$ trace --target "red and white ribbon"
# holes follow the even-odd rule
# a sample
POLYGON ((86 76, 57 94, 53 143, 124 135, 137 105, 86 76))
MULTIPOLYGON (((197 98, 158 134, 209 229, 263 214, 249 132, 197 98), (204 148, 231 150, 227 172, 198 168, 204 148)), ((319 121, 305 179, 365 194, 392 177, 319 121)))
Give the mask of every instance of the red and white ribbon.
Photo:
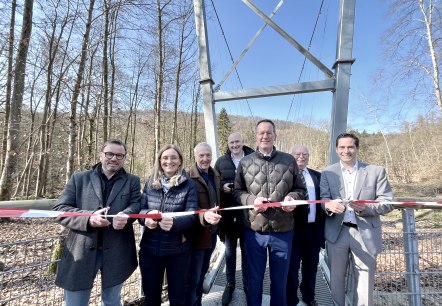
MULTIPOLYGON (((207 211, 224 211, 244 209, 252 209, 258 207, 264 208, 288 206, 296 206, 309 204, 322 203, 327 202, 331 200, 291 200, 293 201, 275 202, 252 205, 239 206, 224 208, 203 209, 194 211, 172 212, 166 212, 154 214, 129 214, 129 218, 145 218, 160 219, 163 217, 176 217, 203 213, 207 211)), ((43 218, 92 216, 94 213, 74 212, 65 212, 45 210, 10 208, 0 208, 0 218, 10 217, 17 218, 43 218)), ((361 204, 390 204, 398 208, 431 209, 442 209, 442 201, 426 202, 402 201, 404 202, 393 201, 361 200, 353 200, 353 202, 361 204)), ((114 217, 117 215, 102 215, 106 217, 114 217)))

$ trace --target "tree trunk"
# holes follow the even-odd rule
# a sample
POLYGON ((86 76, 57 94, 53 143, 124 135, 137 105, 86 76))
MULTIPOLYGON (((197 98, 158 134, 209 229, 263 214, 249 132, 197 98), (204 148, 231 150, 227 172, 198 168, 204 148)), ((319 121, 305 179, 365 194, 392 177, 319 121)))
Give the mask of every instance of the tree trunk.
POLYGON ((189 34, 186 35, 186 25, 191 14, 193 15, 191 10, 185 9, 181 16, 181 20, 179 37, 178 56, 178 60, 176 73, 175 86, 175 94, 174 101, 173 114, 172 123, 173 121, 172 129, 172 133, 170 143, 176 143, 177 139, 177 122, 178 122, 177 118, 179 97, 179 93, 181 86, 181 76, 183 65, 183 57, 184 47, 185 41, 189 34))
POLYGON ((164 46, 163 39, 162 10, 160 0, 157 0, 157 30, 158 40, 157 49, 158 63, 156 75, 156 84, 155 107, 154 106, 155 113, 155 117, 154 121, 155 125, 155 150, 154 158, 155 160, 160 147, 161 139, 161 117, 162 97, 163 93, 164 71, 164 55, 163 50, 164 46))
POLYGON ((83 37, 82 50, 81 55, 80 62, 74 87, 74 91, 72 95, 71 102, 71 107, 69 121, 69 140, 68 157, 66 175, 66 183, 73 173, 74 169, 74 164, 75 152, 77 137, 77 120, 76 111, 80 89, 82 82, 87 53, 89 41, 89 37, 92 19, 94 4, 95 0, 90 0, 88 12, 88 17, 86 22, 85 33, 83 37))
POLYGON ((15 70, 13 94, 11 104, 11 113, 7 138, 7 148, 5 162, 0 181, 0 200, 10 200, 10 193, 13 189, 13 183, 17 175, 17 161, 19 152, 21 119, 21 114, 24 90, 25 77, 27 56, 29 47, 32 29, 33 0, 26 0, 24 4, 23 22, 21 34, 16 61, 15 70))
MULTIPOLYGON (((435 41, 433 38, 433 18, 434 8, 432 0, 428 6, 429 7, 425 7, 425 1, 419 0, 419 6, 421 11, 424 18, 424 22, 426 30, 426 38, 428 45, 430 55, 432 64, 433 73, 431 74, 425 70, 430 76, 433 82, 435 92, 436 100, 441 116, 442 114, 442 95, 440 86, 438 58, 441 54, 438 55, 436 51, 435 41)), ((437 11, 436 18, 440 18, 439 13, 441 13, 437 11)))
POLYGON ((90 112, 91 100, 92 77, 93 65, 95 56, 98 49, 98 43, 97 47, 91 51, 89 60, 87 78, 86 85, 87 87, 85 101, 82 106, 82 110, 83 118, 82 126, 80 130, 80 138, 85 144, 86 148, 82 148, 83 150, 81 155, 80 166, 87 169, 93 165, 93 152, 94 143, 93 132, 95 128, 94 122, 95 120, 95 111, 90 112))
POLYGON ((116 4, 112 13, 111 23, 110 28, 111 28, 110 51, 111 78, 110 94, 109 105, 109 121, 108 119, 109 138, 114 138, 112 131, 113 129, 113 109, 115 90, 115 79, 116 71, 115 54, 115 50, 117 35, 118 33, 117 28, 119 12, 120 12, 121 3, 116 4))
POLYGON ((41 122, 40 133, 40 144, 39 163, 37 175, 35 195, 37 198, 42 197, 43 193, 43 187, 46 183, 46 179, 45 172, 47 160, 47 135, 48 115, 50 111, 51 107, 51 102, 53 93, 52 90, 52 77, 54 74, 53 67, 55 58, 57 54, 57 50, 59 45, 59 41, 60 40, 56 41, 55 35, 58 23, 57 17, 51 22, 52 30, 50 38, 48 44, 49 49, 49 53, 47 61, 46 82, 45 103, 43 110, 41 122))
MULTIPOLYGON (((48 120, 49 124, 48 129, 46 150, 48 153, 52 151, 54 131, 57 122, 58 108, 61 98, 62 92, 62 81, 65 76, 68 69, 73 62, 68 63, 65 67, 65 64, 69 54, 65 52, 62 57, 60 69, 58 75, 58 79, 55 86, 55 101, 53 109, 51 114, 48 120)), ((59 38, 59 42, 62 36, 65 41, 65 45, 68 47, 72 36, 73 28, 75 23, 72 23, 67 36, 60 33, 59 38)), ((54 159, 47 158, 46 166, 44 172, 45 181, 48 181, 48 174, 51 168, 50 166, 54 159)), ((68 25, 67 24, 69 20, 67 13, 64 20, 64 25, 68 25)))
POLYGON ((102 64, 103 74, 102 79, 103 77, 103 141, 107 141, 109 134, 109 88, 108 84, 109 82, 108 77, 109 79, 108 72, 108 50, 107 52, 109 37, 109 4, 108 0, 104 0, 104 25, 103 48, 103 59, 102 64))
POLYGON ((201 91, 201 87, 199 83, 195 83, 196 91, 194 94, 193 99, 192 119, 193 119, 191 124, 192 128, 192 134, 193 136, 191 145, 189 153, 190 153, 190 156, 193 156, 193 149, 197 143, 197 135, 198 115, 198 102, 200 97, 201 91))
MULTIPOLYGON (((3 133, 2 148, 1 152, 4 154, 7 149, 7 143, 8 127, 10 115, 11 95, 12 88, 13 70, 14 39, 15 22, 16 4, 16 0, 11 1, 11 10, 10 29, 8 41, 8 69, 6 85, 5 107, 5 118, 4 122, 5 122, 3 133)), ((4 160, 3 156, 0 160, 0 171, 3 171, 4 160)))
POLYGON ((136 108, 138 96, 138 88, 141 74, 140 71, 142 71, 142 66, 137 73, 137 77, 135 82, 134 91, 131 96, 130 102, 128 119, 124 139, 124 143, 128 144, 130 135, 132 140, 131 151, 131 156, 129 168, 129 172, 132 172, 134 163, 135 136, 136 132, 135 125, 136 127, 136 108))
MULTIPOLYGON (((21 177, 19 180, 16 191, 14 192, 13 197, 14 198, 18 192, 19 185, 22 185, 21 194, 27 198, 30 196, 30 188, 32 180, 32 166, 35 159, 35 152, 38 146, 38 136, 34 141, 34 137, 36 133, 35 126, 37 110, 39 107, 39 102, 35 103, 34 107, 34 100, 35 86, 39 77, 34 76, 30 87, 29 110, 30 121, 29 134, 25 160, 29 160, 29 168, 27 163, 26 166, 28 170, 23 172, 24 177, 22 179, 26 182, 23 184, 20 183, 21 177)), ((41 72, 44 70, 42 68, 41 72)))

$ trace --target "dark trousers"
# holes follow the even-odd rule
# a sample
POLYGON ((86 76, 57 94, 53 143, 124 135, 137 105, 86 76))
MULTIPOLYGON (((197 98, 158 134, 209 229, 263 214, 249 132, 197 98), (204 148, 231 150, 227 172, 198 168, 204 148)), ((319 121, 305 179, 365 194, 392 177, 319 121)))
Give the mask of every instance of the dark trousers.
POLYGON ((210 263, 210 259, 214 249, 215 249, 217 240, 217 235, 212 233, 212 245, 210 249, 193 249, 191 252, 191 260, 190 265, 186 268, 189 268, 188 273, 188 282, 186 290, 186 305, 191 306, 200 306, 202 300, 204 277, 208 270, 210 263))
POLYGON ((295 227, 293 239, 291 258, 288 278, 287 279, 287 306, 294 306, 298 304, 299 300, 297 295, 298 285, 301 292, 303 302, 309 303, 315 300, 315 291, 317 268, 319 260, 320 245, 315 238, 315 223, 309 223, 295 227), (302 270, 301 268, 302 280, 300 286, 298 277, 301 262, 302 260, 302 270))
POLYGON ((225 232, 225 245, 226 267, 226 279, 229 284, 235 284, 236 282, 235 276, 236 272, 236 266, 237 244, 239 238, 239 242, 241 251, 241 259, 242 279, 244 288, 248 288, 248 282, 246 262, 247 261, 246 252, 244 245, 243 230, 241 233, 237 233, 225 232))
POLYGON ((263 283, 267 260, 267 252, 269 257, 269 261, 270 279, 271 283, 270 288, 270 294, 271 298, 270 303, 271 306, 286 306, 286 283, 289 265, 293 234, 293 231, 277 233, 256 232, 246 227, 244 233, 246 252, 249 255, 247 259, 248 279, 248 285, 247 306, 254 306, 262 304, 263 283))
POLYGON ((169 302, 171 306, 176 305, 180 305, 185 306, 185 289, 187 272, 190 261, 190 250, 180 254, 168 256, 155 256, 148 253, 145 249, 141 248, 139 255, 139 259, 142 282, 142 286, 145 297, 144 306, 153 305, 157 306, 161 305, 161 299, 162 287, 164 275, 164 271, 166 271, 167 278, 169 302))

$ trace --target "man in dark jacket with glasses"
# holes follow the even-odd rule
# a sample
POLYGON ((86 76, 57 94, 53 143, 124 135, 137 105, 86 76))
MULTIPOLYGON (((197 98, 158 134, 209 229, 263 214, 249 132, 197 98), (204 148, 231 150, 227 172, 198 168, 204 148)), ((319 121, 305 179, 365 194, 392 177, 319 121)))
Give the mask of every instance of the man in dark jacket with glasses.
POLYGON ((126 146, 122 141, 114 139, 105 142, 100 153, 100 162, 91 169, 86 171, 74 174, 70 179, 63 193, 54 207, 55 211, 94 213, 94 216, 62 217, 56 219, 60 224, 70 229, 67 240, 58 265, 55 284, 64 289, 65 306, 89 306, 89 299, 97 271, 101 270, 102 304, 111 306, 121 305, 121 291, 124 281, 129 278, 137 266, 137 260, 134 233, 132 223, 135 219, 129 219, 127 215, 139 213, 140 207, 140 179, 124 170, 123 166, 126 156, 126 146), (118 215, 112 218, 106 218, 106 215, 118 215))

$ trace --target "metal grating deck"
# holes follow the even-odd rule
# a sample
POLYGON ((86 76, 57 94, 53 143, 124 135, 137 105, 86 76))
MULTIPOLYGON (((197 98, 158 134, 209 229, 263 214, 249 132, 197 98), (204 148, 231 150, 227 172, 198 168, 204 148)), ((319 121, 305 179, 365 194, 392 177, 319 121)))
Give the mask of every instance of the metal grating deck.
MULTIPOLYGON (((316 300, 319 305, 333 305, 331 298, 330 291, 320 266, 318 266, 318 270, 316 282, 316 291, 315 289, 316 300)), ((236 288, 243 290, 242 278, 240 249, 238 247, 237 252, 236 277, 236 288)), ((218 273, 213 284, 224 288, 226 282, 225 259, 224 258, 218 273)), ((270 286, 269 269, 268 264, 267 266, 264 278, 263 289, 263 295, 270 295, 270 286)), ((298 291, 298 296, 301 297, 299 290, 298 291)), ((300 279, 301 281, 301 274, 300 279)))

